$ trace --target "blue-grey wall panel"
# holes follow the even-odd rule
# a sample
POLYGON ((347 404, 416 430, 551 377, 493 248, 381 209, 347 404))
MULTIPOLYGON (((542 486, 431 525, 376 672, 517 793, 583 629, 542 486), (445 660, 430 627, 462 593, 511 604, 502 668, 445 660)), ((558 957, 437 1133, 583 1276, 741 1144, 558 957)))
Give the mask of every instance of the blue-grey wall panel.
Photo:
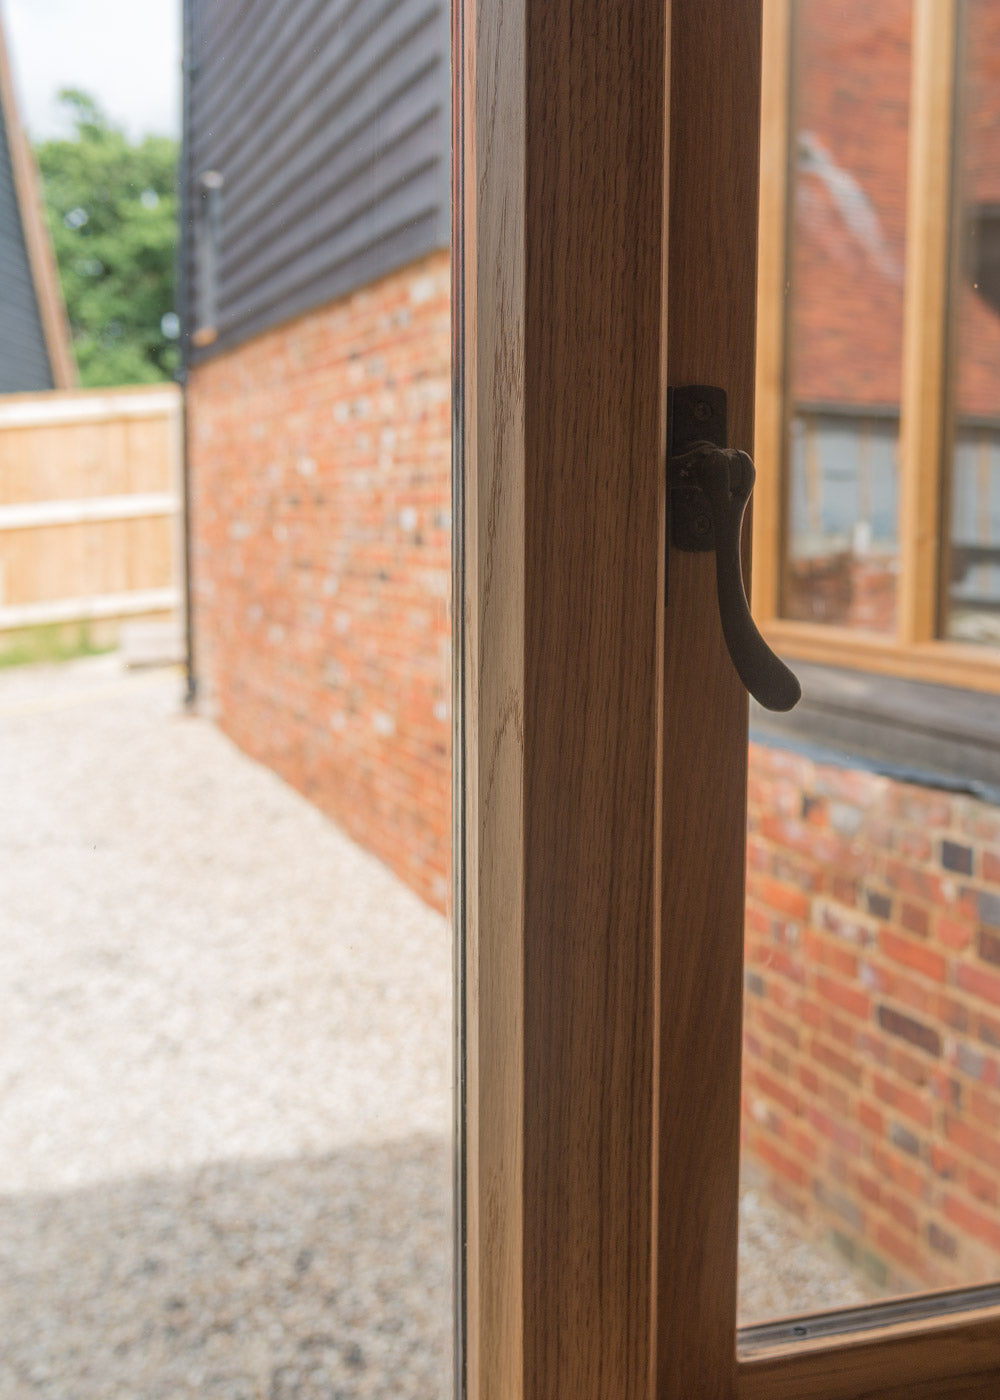
POLYGON ((189 0, 191 51, 188 72, 186 131, 191 217, 186 239, 189 329, 197 328, 199 306, 214 305, 218 339, 209 349, 190 351, 194 363, 447 244, 449 227, 449 31, 446 0, 189 0), (204 273, 201 179, 209 171, 223 176, 214 297, 205 298, 198 282, 204 273))
POLYGON ((53 379, 19 212, 4 119, 0 110, 0 393, 53 389, 53 379))

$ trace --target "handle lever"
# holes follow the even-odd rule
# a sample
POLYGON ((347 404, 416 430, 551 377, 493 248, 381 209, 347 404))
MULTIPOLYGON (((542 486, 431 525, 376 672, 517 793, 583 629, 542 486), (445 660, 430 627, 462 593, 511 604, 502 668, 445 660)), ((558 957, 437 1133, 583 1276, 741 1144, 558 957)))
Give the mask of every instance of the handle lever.
POLYGON ((744 512, 755 482, 755 467, 749 455, 736 449, 710 448, 694 467, 694 475, 709 503, 714 528, 717 589, 723 635, 736 671, 747 690, 765 709, 788 712, 801 699, 801 686, 796 676, 769 647, 754 622, 744 587, 740 553, 740 541, 744 512))
POLYGON ((673 547, 689 550, 715 550, 717 589, 723 635, 733 664, 746 689, 765 709, 788 711, 802 698, 799 680, 770 648, 754 623, 744 587, 740 554, 742 522, 755 479, 754 463, 745 452, 726 447, 726 396, 723 390, 702 385, 670 390, 671 441, 668 456, 668 479, 671 519, 668 535, 673 547))

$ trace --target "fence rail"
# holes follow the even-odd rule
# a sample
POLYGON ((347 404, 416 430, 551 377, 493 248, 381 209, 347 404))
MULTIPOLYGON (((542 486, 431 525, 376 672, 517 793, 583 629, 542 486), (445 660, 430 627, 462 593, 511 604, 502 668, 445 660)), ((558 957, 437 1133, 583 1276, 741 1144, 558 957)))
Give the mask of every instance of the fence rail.
POLYGON ((151 387, 19 395, 0 398, 0 633, 33 626, 100 620, 105 628, 122 618, 176 618, 182 606, 181 394, 174 384, 151 387))

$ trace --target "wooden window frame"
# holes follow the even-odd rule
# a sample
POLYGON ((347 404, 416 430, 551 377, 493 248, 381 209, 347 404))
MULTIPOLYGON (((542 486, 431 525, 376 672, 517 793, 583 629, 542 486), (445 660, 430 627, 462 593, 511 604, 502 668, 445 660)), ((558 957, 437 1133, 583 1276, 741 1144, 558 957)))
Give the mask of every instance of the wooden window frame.
POLYGON ((825 1400, 876 1395, 921 1400, 995 1395, 1000 1374, 1000 1308, 966 1310, 875 1327, 885 1314, 867 1313, 868 1330, 737 1356, 736 1300, 747 704, 721 639, 711 556, 671 552, 665 574, 665 389, 668 381, 714 383, 728 390, 732 445, 752 442, 760 0, 605 0, 582 16, 579 0, 457 0, 456 233, 456 701, 459 785, 456 901, 460 995, 458 1392, 470 1400, 825 1400))
POLYGON ((755 454, 758 471, 754 524, 754 615, 773 648, 787 657, 991 692, 1000 692, 1000 650, 939 638, 945 437, 947 422, 946 364, 949 335, 950 230, 952 219, 952 154, 957 0, 913 0, 913 25, 900 422, 899 592, 895 634, 873 634, 833 625, 796 621, 781 616, 781 577, 787 542, 785 471, 787 431, 786 360, 787 203, 791 179, 789 166, 790 14, 794 0, 764 0, 758 341, 755 454))

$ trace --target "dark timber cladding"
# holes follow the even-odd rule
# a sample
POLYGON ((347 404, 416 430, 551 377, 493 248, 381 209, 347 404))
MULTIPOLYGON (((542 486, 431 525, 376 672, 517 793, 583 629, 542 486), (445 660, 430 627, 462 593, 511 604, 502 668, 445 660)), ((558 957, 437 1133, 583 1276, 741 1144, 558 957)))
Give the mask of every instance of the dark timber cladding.
POLYGON ((53 378, 19 208, 5 121, 0 107, 0 393, 53 389, 53 378))
POLYGON ((194 363, 293 316, 326 303, 434 249, 447 247, 449 236, 449 0, 186 0, 190 22, 186 132, 191 217, 187 231, 188 331, 197 331, 204 306, 212 306, 217 337, 209 350, 191 350, 194 363), (212 234, 205 216, 206 174, 223 177, 214 262, 217 284, 209 295, 204 286, 204 240, 212 234))

